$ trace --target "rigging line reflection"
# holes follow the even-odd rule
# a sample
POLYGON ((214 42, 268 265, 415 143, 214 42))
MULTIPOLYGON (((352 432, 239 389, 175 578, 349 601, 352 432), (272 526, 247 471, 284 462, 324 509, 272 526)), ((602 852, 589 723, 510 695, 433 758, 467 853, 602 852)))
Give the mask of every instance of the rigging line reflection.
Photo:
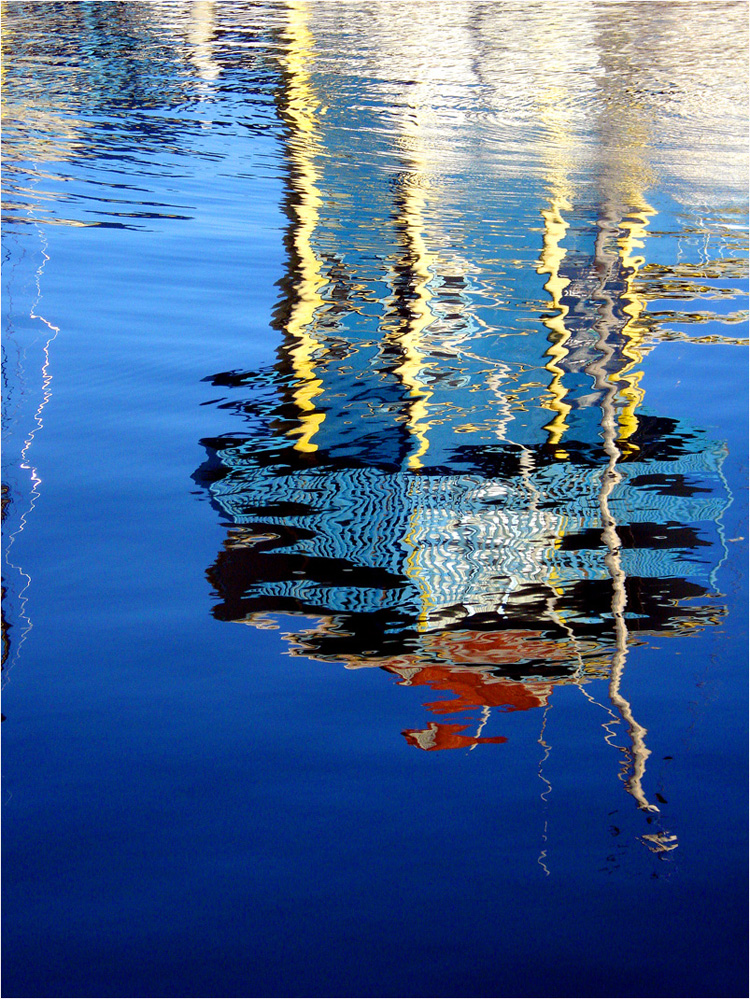
POLYGON ((601 392, 602 428, 603 448, 608 457, 607 467, 602 471, 599 498, 602 526, 602 540, 606 548, 604 562, 610 575, 612 588, 611 611, 615 633, 615 650, 611 664, 609 696, 627 725, 631 741, 632 774, 626 781, 626 788, 643 810, 658 811, 658 807, 649 803, 642 788, 646 761, 650 753, 645 744, 646 729, 635 721, 630 703, 621 695, 620 686, 627 656, 628 630, 625 615, 627 600, 625 585, 626 575, 621 562, 621 543, 617 529, 617 522, 609 506, 610 494, 623 479, 616 465, 623 454, 617 446, 618 429, 615 401, 618 390, 614 374, 608 371, 608 362, 612 361, 616 350, 609 341, 612 331, 618 326, 614 311, 615 301, 605 284, 619 261, 606 244, 607 238, 619 231, 610 212, 600 220, 596 244, 595 259, 603 279, 595 294, 600 304, 600 319, 594 324, 600 334, 595 346, 601 355, 586 369, 594 378, 596 388, 601 392))
POLYGON ((540 796, 542 801, 546 803, 552 790, 552 783, 543 775, 543 769, 544 765, 548 759, 551 751, 551 744, 547 743, 544 737, 547 724, 547 715, 552 706, 549 702, 544 709, 541 730, 537 741, 544 751, 544 753, 539 763, 538 773, 539 779, 547 786, 540 796))
MULTIPOLYGON (((42 349, 43 360, 41 370, 42 381, 41 390, 41 400, 32 418, 34 425, 27 435, 20 452, 20 470, 28 472, 31 486, 27 508, 23 511, 16 529, 9 534, 4 559, 9 569, 15 571, 24 583, 17 594, 18 604, 18 618, 22 625, 16 647, 8 665, 8 671, 17 662, 23 645, 34 624, 27 610, 29 589, 33 578, 21 566, 11 561, 11 550, 18 536, 23 532, 40 496, 41 479, 35 466, 29 460, 29 453, 37 434, 44 426, 42 414, 51 396, 52 373, 50 369, 50 347, 60 330, 36 310, 42 298, 41 283, 43 272, 50 257, 47 252, 48 242, 39 223, 32 217, 32 221, 39 237, 41 245, 42 260, 35 274, 36 298, 30 308, 29 316, 33 320, 37 320, 45 326, 50 334, 47 338, 42 349)), ((9 624, 3 619, 6 643, 9 624)))
MULTIPOLYGON (((537 774, 546 787, 539 797, 545 804, 545 813, 549 795, 552 790, 552 784, 544 774, 544 765, 549 757, 552 746, 544 739, 547 722, 547 716, 552 704, 548 703, 544 709, 540 733, 537 741, 544 751, 543 755, 539 762, 537 774)), ((546 845, 548 837, 548 819, 545 815, 544 827, 542 834, 542 846, 537 862, 542 867, 546 876, 550 876, 550 872, 545 862, 547 858, 547 850, 546 845)))
MULTIPOLYGON (((545 862, 547 858, 547 849, 544 845, 536 862, 542 867, 542 868, 546 876, 550 876, 551 873, 545 862)), ((546 844, 548 840, 548 820, 545 818, 542 835, 542 843, 546 844)))
POLYGON ((480 721, 476 733, 474 737, 475 741, 469 748, 470 751, 475 749, 477 744, 478 744, 476 740, 479 740, 481 733, 485 726, 490 716, 490 708, 488 705, 484 705, 480 717, 480 721))
POLYGON ((621 720, 615 713, 610 705, 603 704, 591 695, 582 684, 578 684, 578 688, 582 694, 589 702, 605 711, 609 716, 610 720, 602 723, 601 727, 605 730, 606 734, 604 740, 607 744, 626 753, 625 747, 619 746, 615 743, 616 733, 611 726, 620 724, 621 720))
MULTIPOLYGON (((723 554, 721 558, 714 567, 710 575, 710 582, 715 594, 719 595, 718 578, 719 571, 726 561, 729 556, 729 550, 727 544, 726 532, 723 519, 725 514, 733 502, 734 498, 731 488, 727 480, 720 462, 717 468, 717 473, 721 481, 724 488, 727 501, 721 510, 715 521, 717 530, 722 547, 723 554)), ((724 454, 728 453, 726 448, 724 454)))

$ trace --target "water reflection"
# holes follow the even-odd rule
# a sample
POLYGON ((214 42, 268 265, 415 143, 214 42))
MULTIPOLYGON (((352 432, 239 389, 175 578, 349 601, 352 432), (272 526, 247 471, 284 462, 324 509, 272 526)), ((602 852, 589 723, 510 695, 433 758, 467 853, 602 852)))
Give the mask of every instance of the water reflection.
POLYGON ((11 4, 4 33, 6 218, 11 223, 157 229, 194 220, 195 190, 212 184, 218 166, 243 176, 239 137, 258 129, 284 135, 287 266, 272 324, 279 341, 276 364, 262 371, 228 371, 209 378, 226 392, 219 404, 244 419, 243 430, 205 441, 208 459, 196 474, 231 527, 211 571, 218 618, 269 627, 279 615, 298 617, 289 653, 388 671, 402 683, 451 695, 429 702, 423 728, 405 731, 408 743, 428 750, 504 741, 497 714, 548 706, 556 686, 601 679, 624 726, 628 789, 644 808, 645 734, 622 690, 629 648, 658 636, 678 636, 718 622, 725 612, 713 579, 725 552, 720 518, 730 499, 721 472, 726 443, 650 404, 643 387, 645 358, 664 339, 736 343, 744 265, 745 144, 736 140, 746 101, 743 5, 568 3, 563 11, 541 4, 424 3, 372 5, 365 24, 357 5, 285 4, 45 4, 42 35, 34 3, 11 4))
MULTIPOLYGON (((272 49, 276 18, 271 11, 245 10, 231 37, 231 52, 223 43, 220 63, 211 61, 217 32, 214 3, 167 5, 87 2, 57 5, 17 2, 3 6, 3 215, 7 312, 2 346, 4 463, 3 468, 4 585, 3 594, 3 666, 14 663, 32 626, 30 597, 32 580, 22 563, 22 539, 39 498, 43 469, 36 469, 35 456, 45 408, 51 398, 54 342, 59 331, 52 318, 39 313, 51 250, 48 226, 118 230, 156 230, 160 225, 192 221, 196 207, 174 192, 173 178, 185 178, 185 167, 222 159, 205 135, 206 119, 190 111, 211 95, 206 89, 224 72, 228 90, 254 94, 256 106, 272 106, 278 71, 272 49), (264 50, 249 50, 263 38, 264 50)), ((229 32, 225 16, 221 33, 229 32)))
POLYGON ((276 126, 273 97, 277 85, 278 69, 274 40, 278 14, 253 5, 226 5, 220 25, 214 3, 143 4, 87 2, 45 7, 40 19, 38 4, 18 1, 6 11, 2 41, 5 71, 3 101, 4 218, 7 225, 27 225, 31 213, 38 224, 153 230, 162 222, 184 222, 195 218, 196 198, 186 178, 227 158, 226 139, 262 127, 272 131, 276 126), (214 120, 212 106, 222 99, 227 117, 214 120), (246 118, 241 102, 252 99, 252 114, 246 118))
MULTIPOLYGON (((430 65, 415 60, 405 32, 379 36, 370 49, 395 56, 375 79, 390 100, 380 108, 344 57, 325 48, 325 32, 345 14, 326 8, 314 26, 304 3, 288 9, 277 111, 286 128, 287 267, 273 324, 280 337, 276 363, 266 370, 221 372, 208 379, 227 393, 218 404, 244 417, 246 430, 203 441, 208 458, 196 475, 230 524, 224 547, 207 573, 217 595, 215 617, 268 629, 300 622, 285 638, 290 653, 346 666, 381 668, 406 686, 422 686, 443 696, 427 702, 424 726, 402 732, 409 745, 429 751, 503 743, 502 714, 549 707, 556 686, 606 680, 609 701, 606 739, 621 752, 623 781, 640 809, 659 811, 644 789, 647 735, 622 687, 629 649, 657 638, 685 635, 720 621, 726 611, 712 575, 724 552, 720 518, 730 500, 721 471, 727 445, 696 426, 649 408, 643 385, 643 360, 658 341, 678 335, 648 303, 675 294, 692 265, 649 258, 649 245, 659 248, 658 212, 646 195, 655 182, 648 101, 633 99, 633 66, 623 59, 615 16, 599 6, 588 43, 605 72, 596 76, 596 117, 587 179, 580 176, 582 138, 565 93, 552 84, 536 89, 526 175, 519 183, 508 176, 493 136, 485 136, 459 100, 446 111, 445 77, 432 73, 446 55, 444 36, 430 65), (457 164, 450 145, 473 151, 469 166, 457 164)), ((499 95, 492 52, 476 40, 497 28, 478 7, 475 19, 450 63, 454 70, 470 50, 472 57, 453 83, 459 88, 476 79, 499 95)), ((705 239, 721 249, 690 273, 702 282, 731 269, 732 233, 719 227, 705 239)), ((673 850, 673 833, 650 834, 650 849, 673 850)), ((539 42, 553 68, 562 58, 553 38, 539 42)))

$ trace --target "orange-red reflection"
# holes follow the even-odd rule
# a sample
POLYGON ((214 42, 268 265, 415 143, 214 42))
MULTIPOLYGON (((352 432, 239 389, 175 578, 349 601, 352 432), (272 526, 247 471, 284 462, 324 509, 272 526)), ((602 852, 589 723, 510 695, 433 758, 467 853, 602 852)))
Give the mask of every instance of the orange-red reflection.
MULTIPOLYGON (((492 708, 507 712, 546 707, 555 684, 579 682, 579 675, 573 664, 581 662, 582 647, 567 638, 551 638, 531 629, 467 630, 422 633, 412 648, 397 655, 360 657, 347 654, 325 658, 329 661, 338 661, 350 668, 378 667, 398 677, 400 686, 423 686, 455 696, 423 703, 434 715, 442 716, 466 712, 474 713, 474 722, 462 724, 431 720, 425 729, 406 729, 402 733, 409 744, 425 750, 469 748, 479 744, 498 744, 508 741, 504 736, 482 736, 481 732, 489 720, 492 708), (517 675, 532 674, 528 680, 511 679, 506 675, 510 670, 517 675), (554 674, 548 679, 539 678, 539 673, 554 674), (472 726, 476 734, 463 734, 472 726)), ((311 655, 310 636, 337 633, 336 619, 321 616, 312 630, 285 635, 292 655, 311 655)), ((249 620, 259 626, 272 626, 257 614, 249 620)), ((591 652, 587 649, 587 672, 592 669, 591 652)))
POLYGON ((447 749, 468 748, 481 743, 502 743, 507 742, 507 737, 490 737, 466 736, 459 734, 469 727, 464 725, 430 722, 427 729, 421 730, 406 730, 402 733, 409 744, 427 751, 447 749))
MULTIPOLYGON (((410 656, 400 656, 379 664, 388 671, 402 677, 400 682, 405 685, 425 685, 436 691, 454 693, 455 698, 426 702, 424 706, 439 715, 483 709, 486 719, 491 708, 500 708, 506 711, 526 710, 546 706, 552 691, 552 682, 532 680, 521 682, 495 676, 492 669, 530 660, 561 663, 570 660, 571 651, 565 642, 546 640, 533 631, 507 630, 499 632, 446 632, 423 637, 421 653, 410 656)), ((406 730, 402 733, 410 744, 426 750, 464 748, 483 743, 501 743, 507 741, 505 737, 479 737, 483 721, 475 736, 462 735, 467 725, 430 722, 425 730, 406 730)))
MULTIPOLYGON (((528 709, 545 706, 553 685, 543 682, 517 682, 499 679, 476 667, 461 669, 437 666, 425 666, 400 682, 412 685, 426 685, 437 691, 446 691, 457 695, 457 699, 428 702, 424 705, 437 714, 447 714, 484 707, 501 707, 508 711, 528 709)), ((387 668, 392 672, 398 673, 399 669, 387 668)))

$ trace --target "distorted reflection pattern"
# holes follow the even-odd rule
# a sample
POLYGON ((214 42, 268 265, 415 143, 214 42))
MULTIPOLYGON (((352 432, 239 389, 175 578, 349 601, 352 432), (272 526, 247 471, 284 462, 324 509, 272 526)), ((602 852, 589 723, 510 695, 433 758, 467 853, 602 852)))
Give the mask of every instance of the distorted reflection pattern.
POLYGON ((348 3, 295 0, 45 3, 3 3, 3 485, 3 668, 5 707, 6 992, 19 995, 647 995, 667 982, 676 994, 736 995, 746 927, 741 768, 746 527, 742 360, 747 356, 747 2, 395 0, 348 3))
MULTIPOLYGON (((614 21, 600 10, 597 36, 587 41, 608 73, 599 79, 596 160, 585 183, 577 178, 575 129, 561 92, 541 86, 529 115, 525 176, 507 170, 490 131, 457 101, 451 105, 439 60, 473 56, 466 69, 499 101, 504 91, 488 49, 466 38, 467 52, 447 54, 440 34, 432 67, 401 51, 368 82, 316 38, 303 4, 289 10, 278 112, 285 126, 287 265, 273 322, 279 338, 276 364, 266 370, 218 372, 208 380, 226 393, 217 403, 243 417, 245 430, 202 441, 208 457, 196 475, 229 525, 226 541, 208 575, 217 595, 215 617, 267 629, 299 622, 286 639, 290 653, 355 668, 373 666, 440 695, 427 703, 423 727, 402 732, 412 746, 431 751, 505 742, 501 713, 547 706, 556 686, 606 679, 612 707, 628 731, 623 764, 627 788, 642 808, 653 809, 641 785, 647 753, 643 730, 619 688, 630 646, 716 624, 725 612, 713 578, 726 551, 720 521, 730 498, 721 472, 727 445, 701 429, 650 407, 641 383, 643 358, 659 340, 683 337, 665 303, 688 297, 720 298, 738 260, 731 217, 696 236, 681 232, 680 258, 668 258, 661 239, 674 223, 647 200, 654 181, 648 104, 631 100, 633 67, 620 59, 610 37, 614 21), (471 172, 457 158, 466 149, 487 171, 471 172)), ((698 338, 731 343, 735 314, 694 315, 698 338)), ((372 42, 384 62, 397 33, 372 42)), ((650 848, 673 849, 671 838, 650 848)))

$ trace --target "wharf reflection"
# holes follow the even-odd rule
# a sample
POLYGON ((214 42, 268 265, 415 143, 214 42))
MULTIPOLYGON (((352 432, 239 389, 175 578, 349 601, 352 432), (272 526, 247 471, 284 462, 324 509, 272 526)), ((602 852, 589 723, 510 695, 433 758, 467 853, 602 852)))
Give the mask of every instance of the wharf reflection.
MULTIPOLYGON (((613 723, 621 719, 628 736, 619 740, 623 781, 640 808, 654 810, 642 786, 649 749, 622 684, 629 648, 659 638, 683 636, 720 621, 725 611, 712 579, 725 550, 719 525, 729 498, 721 471, 727 447, 689 423, 646 409, 642 363, 659 336, 643 285, 649 227, 656 213, 643 194, 650 179, 644 123, 623 113, 629 81, 620 74, 602 104, 596 193, 577 194, 565 156, 565 120, 556 118, 555 94, 539 98, 538 116, 560 141, 542 143, 543 183, 533 180, 506 198, 504 231, 469 224, 476 205, 491 200, 476 177, 466 175, 467 193, 450 187, 422 124, 429 116, 430 87, 415 84, 392 112, 382 160, 392 168, 354 167, 334 121, 339 112, 316 93, 314 41, 301 4, 290 7, 279 115, 287 128, 287 267, 273 324, 280 336, 277 363, 266 370, 221 372, 208 380, 228 393, 219 404, 243 417, 247 430, 203 441, 208 457, 195 476, 231 525, 223 549, 207 573, 218 597, 216 618, 270 629, 296 616, 300 629, 285 635, 290 654, 357 668, 378 667, 406 684, 448 695, 428 702, 425 727, 402 732, 409 744, 428 751, 506 742, 491 726, 497 714, 548 707, 556 686, 607 682, 613 723), (524 245, 505 248, 510 234, 524 245)), ((350 126, 346 139, 355 145, 359 132, 350 126)))

